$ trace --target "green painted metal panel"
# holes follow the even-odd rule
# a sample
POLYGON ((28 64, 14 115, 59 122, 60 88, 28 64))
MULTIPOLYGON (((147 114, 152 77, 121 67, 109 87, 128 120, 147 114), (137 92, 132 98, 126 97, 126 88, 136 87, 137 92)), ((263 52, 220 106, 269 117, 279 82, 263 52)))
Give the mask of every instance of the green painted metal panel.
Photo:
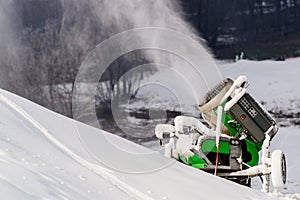
POLYGON ((247 139, 246 140, 247 146, 247 150, 251 155, 251 160, 248 162, 246 163, 251 166, 255 166, 258 165, 259 159, 259 155, 257 147, 257 145, 253 142, 247 139))
MULTIPOLYGON (((205 152, 217 152, 216 143, 216 141, 214 140, 207 140, 202 143, 202 151, 205 152)), ((230 152, 230 146, 229 142, 225 141, 220 141, 219 146, 219 153, 229 154, 230 152)))

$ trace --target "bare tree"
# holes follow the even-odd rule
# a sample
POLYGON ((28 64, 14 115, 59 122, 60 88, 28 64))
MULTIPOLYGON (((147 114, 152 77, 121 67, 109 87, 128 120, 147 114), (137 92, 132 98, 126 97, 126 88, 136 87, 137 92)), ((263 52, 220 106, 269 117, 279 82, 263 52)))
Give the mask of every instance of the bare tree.
POLYGON ((98 112, 101 112, 101 115, 111 115, 111 106, 115 104, 121 104, 124 99, 130 99, 135 98, 138 92, 140 85, 140 81, 146 76, 154 72, 153 68, 145 66, 141 68, 139 66, 151 62, 149 59, 145 58, 143 52, 136 51, 122 56, 111 64, 105 72, 101 78, 97 87, 96 101, 98 112))

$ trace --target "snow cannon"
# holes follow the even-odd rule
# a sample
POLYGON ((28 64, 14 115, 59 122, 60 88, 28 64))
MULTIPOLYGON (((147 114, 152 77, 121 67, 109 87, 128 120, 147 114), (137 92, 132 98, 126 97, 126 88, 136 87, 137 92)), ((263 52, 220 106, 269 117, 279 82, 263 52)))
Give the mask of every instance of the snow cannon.
MULTIPOLYGON (((274 119, 253 96, 246 91, 249 84, 246 76, 240 76, 234 81, 228 78, 219 83, 206 94, 199 106, 203 119, 184 116, 177 116, 174 121, 174 129, 169 127, 171 131, 169 143, 165 145, 165 155, 191 166, 227 179, 244 185, 251 186, 251 178, 258 176, 262 178, 262 182, 263 191, 269 192, 271 178, 275 190, 282 188, 286 181, 286 162, 284 154, 281 150, 275 150, 271 157, 270 144, 272 139, 279 130, 274 119), (261 160, 259 153, 261 150, 261 160)), ((162 136, 157 138, 162 140, 162 136)))

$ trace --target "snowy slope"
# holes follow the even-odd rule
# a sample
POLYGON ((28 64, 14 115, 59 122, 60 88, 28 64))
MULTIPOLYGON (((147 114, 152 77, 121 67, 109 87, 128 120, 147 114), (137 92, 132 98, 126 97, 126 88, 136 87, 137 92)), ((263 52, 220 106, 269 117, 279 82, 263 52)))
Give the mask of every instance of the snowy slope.
POLYGON ((200 198, 211 199, 276 199, 258 191, 247 188, 183 165, 179 163, 174 163, 159 154, 107 133, 74 121, 47 110, 29 101, 0 89, 0 189, 1 199, 196 199, 200 198), (84 132, 91 141, 92 148, 97 148, 97 152, 102 152, 100 161, 96 161, 97 156, 91 154, 82 142, 77 131, 84 132), (112 143, 120 146, 118 150, 107 151, 112 143), (140 173, 126 173, 121 170, 135 170, 140 173), (113 170, 114 166, 119 166, 118 170, 113 170))

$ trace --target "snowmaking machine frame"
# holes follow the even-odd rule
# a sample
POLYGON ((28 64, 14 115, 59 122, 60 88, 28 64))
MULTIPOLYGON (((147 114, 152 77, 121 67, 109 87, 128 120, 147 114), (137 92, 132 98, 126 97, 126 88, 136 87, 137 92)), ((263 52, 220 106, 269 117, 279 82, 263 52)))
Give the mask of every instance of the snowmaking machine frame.
POLYGON ((165 145, 165 156, 172 158, 191 166, 241 184, 250 186, 252 177, 260 176, 263 182, 262 186, 264 192, 269 192, 271 178, 275 190, 282 188, 286 181, 286 163, 284 153, 280 150, 274 150, 271 157, 270 150, 270 141, 276 135, 278 128, 275 121, 259 102, 256 101, 250 94, 246 92, 249 84, 246 76, 240 76, 234 82, 230 79, 225 79, 215 87, 207 93, 199 107, 205 122, 209 124, 209 127, 205 125, 198 119, 191 117, 181 116, 177 116, 174 121, 174 126, 166 124, 161 124, 157 125, 155 131, 156 137, 162 141, 164 133, 170 136, 169 142, 165 145), (259 152, 262 151, 261 156, 261 164, 259 164, 259 152))

